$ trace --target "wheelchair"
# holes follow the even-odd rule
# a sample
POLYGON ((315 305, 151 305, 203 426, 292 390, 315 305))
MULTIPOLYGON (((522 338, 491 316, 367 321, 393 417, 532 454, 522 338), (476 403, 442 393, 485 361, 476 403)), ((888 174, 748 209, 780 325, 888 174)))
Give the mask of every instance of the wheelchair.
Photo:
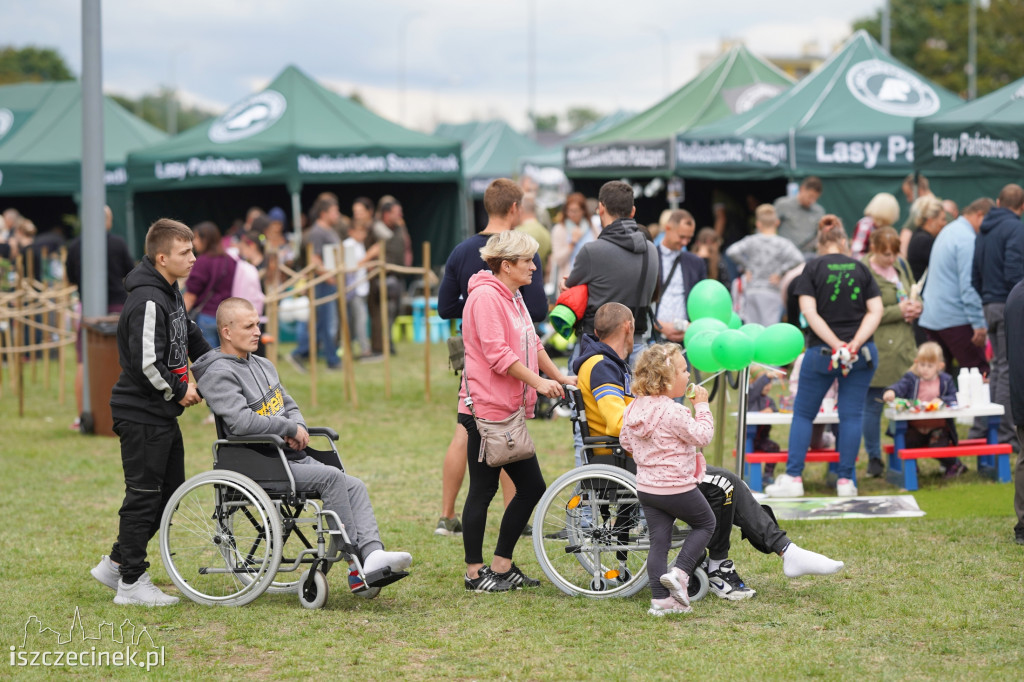
MULTIPOLYGON (((636 594, 648 584, 646 565, 650 544, 648 529, 637 494, 634 463, 621 447, 617 438, 590 435, 582 394, 574 386, 566 386, 568 398, 560 403, 570 409, 573 426, 582 436, 585 465, 563 474, 550 485, 537 506, 533 523, 533 543, 536 556, 543 572, 558 589, 569 595, 596 598, 624 597, 636 594), (611 454, 596 454, 599 449, 611 454)), ((688 590, 691 601, 701 600, 708 592, 707 571, 702 565, 694 571, 688 590)), ((673 530, 669 561, 671 566, 690 529, 678 522, 673 530)))
MULTIPOLYGON (((380 588, 409 575, 386 567, 366 575, 357 552, 337 514, 321 507, 319 490, 298 490, 284 452, 285 441, 277 435, 228 436, 220 418, 216 419, 218 439, 213 444, 213 470, 193 476, 177 489, 167 503, 160 525, 160 550, 164 565, 175 586, 191 600, 206 605, 243 606, 265 593, 296 593, 303 608, 323 608, 328 596, 327 573, 336 562, 347 562, 348 584, 354 595, 373 599, 380 588), (328 526, 328 518, 334 521, 335 529, 328 526)), ((305 449, 307 456, 345 471, 335 443, 340 436, 328 427, 309 427, 310 438, 326 441, 328 450, 305 449)))

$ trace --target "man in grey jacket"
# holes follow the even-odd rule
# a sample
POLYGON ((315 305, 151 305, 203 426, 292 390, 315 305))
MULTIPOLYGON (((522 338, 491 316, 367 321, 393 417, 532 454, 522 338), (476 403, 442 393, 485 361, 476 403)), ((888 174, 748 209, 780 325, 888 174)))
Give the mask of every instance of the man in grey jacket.
MULTIPOLYGON (((219 350, 206 353, 192 368, 201 393, 213 412, 223 420, 227 432, 232 435, 276 434, 286 442, 285 453, 297 488, 320 490, 324 509, 335 512, 343 523, 351 541, 358 548, 365 575, 389 566, 394 571, 404 571, 411 565, 412 557, 408 552, 385 552, 365 484, 356 478, 307 456, 304 451, 309 441, 306 423, 295 401, 285 392, 275 368, 271 362, 254 354, 260 338, 259 317, 251 303, 242 298, 229 298, 219 305, 216 318, 221 345, 219 350)), ((377 588, 356 593, 368 597, 376 596, 377 588)))

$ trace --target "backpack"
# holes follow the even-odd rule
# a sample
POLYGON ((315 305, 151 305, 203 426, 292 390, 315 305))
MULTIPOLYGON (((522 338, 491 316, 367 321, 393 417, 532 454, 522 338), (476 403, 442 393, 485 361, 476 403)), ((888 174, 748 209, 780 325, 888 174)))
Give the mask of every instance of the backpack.
POLYGON ((262 317, 264 308, 265 295, 262 288, 259 272, 255 266, 241 258, 235 257, 236 267, 231 292, 231 296, 242 298, 251 302, 255 308, 257 313, 262 317))

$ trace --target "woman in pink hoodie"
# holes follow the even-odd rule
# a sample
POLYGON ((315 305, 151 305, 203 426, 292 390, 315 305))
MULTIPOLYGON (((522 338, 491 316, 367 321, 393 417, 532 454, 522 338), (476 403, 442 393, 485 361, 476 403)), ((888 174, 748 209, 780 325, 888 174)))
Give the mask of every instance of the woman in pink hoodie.
POLYGON ((716 525, 715 516, 704 496, 697 487, 704 477, 706 462, 700 449, 711 442, 714 426, 706 389, 696 385, 690 397, 696 413, 673 400, 687 395, 690 376, 678 344, 667 343, 649 346, 637 359, 632 388, 637 397, 625 410, 620 438, 621 445, 632 454, 637 467, 637 489, 649 530, 651 547, 647 563, 652 595, 650 614, 657 616, 690 611, 688 592, 689 577, 703 559, 716 525), (671 570, 667 566, 667 557, 675 519, 683 521, 692 527, 671 570))
POLYGON ((489 420, 504 420, 525 403, 527 416, 532 418, 538 392, 550 398, 563 397, 562 384, 575 384, 575 378, 566 377, 549 358, 536 334, 519 289, 532 281, 536 268, 533 257, 538 247, 536 240, 522 232, 511 230, 492 236, 479 252, 491 271, 482 271, 470 277, 463 315, 465 354, 464 381, 460 389, 459 421, 468 433, 467 455, 470 484, 462 516, 466 572, 464 583, 467 590, 483 593, 538 586, 540 582, 525 575, 511 560, 515 545, 546 487, 536 456, 494 469, 479 459, 481 438, 467 401, 467 382, 476 416, 489 420), (515 495, 504 511, 493 560, 488 567, 483 564, 482 547, 488 507, 496 492, 503 469, 515 485, 515 495), (543 371, 550 379, 542 378, 537 371, 543 371))

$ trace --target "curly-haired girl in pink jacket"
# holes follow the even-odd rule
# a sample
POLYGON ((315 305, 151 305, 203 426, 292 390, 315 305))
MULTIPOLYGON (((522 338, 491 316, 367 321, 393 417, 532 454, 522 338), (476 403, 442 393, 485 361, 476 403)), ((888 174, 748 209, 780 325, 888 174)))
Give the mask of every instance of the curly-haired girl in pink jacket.
POLYGON ((637 397, 625 410, 620 438, 622 446, 632 454, 637 467, 637 489, 649 529, 651 546, 647 563, 652 595, 650 614, 658 616, 668 613, 689 612, 688 583, 690 576, 702 560, 716 526, 715 517, 705 497, 696 487, 703 479, 706 464, 700 449, 711 442, 714 426, 706 389, 698 386, 690 397, 696 413, 673 400, 687 394, 689 375, 686 362, 677 344, 657 344, 646 349, 637 360, 632 386, 637 397), (672 568, 666 566, 673 525, 677 518, 690 525, 691 530, 672 568))

